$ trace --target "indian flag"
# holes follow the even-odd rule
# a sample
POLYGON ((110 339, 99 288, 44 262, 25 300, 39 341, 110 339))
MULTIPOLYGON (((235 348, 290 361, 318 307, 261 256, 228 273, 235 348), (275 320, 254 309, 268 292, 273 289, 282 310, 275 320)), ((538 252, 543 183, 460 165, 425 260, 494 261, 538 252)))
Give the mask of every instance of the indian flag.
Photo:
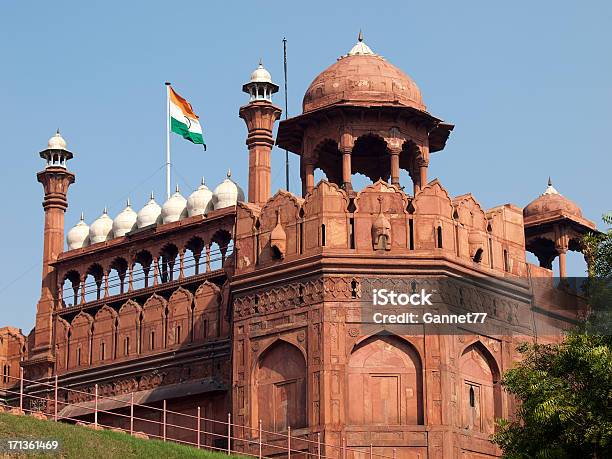
POLYGON ((195 144, 202 144, 206 148, 203 138, 202 129, 197 116, 194 112, 190 103, 179 95, 170 86, 169 94, 170 130, 195 144))

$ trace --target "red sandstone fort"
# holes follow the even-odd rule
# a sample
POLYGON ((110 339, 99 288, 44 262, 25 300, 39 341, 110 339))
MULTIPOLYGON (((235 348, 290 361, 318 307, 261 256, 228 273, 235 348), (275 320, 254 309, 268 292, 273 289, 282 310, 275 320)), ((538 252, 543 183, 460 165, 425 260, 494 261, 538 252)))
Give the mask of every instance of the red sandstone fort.
MULTIPOLYGON (((91 394, 95 383, 106 397, 133 394, 139 402, 155 405, 165 399, 169 410, 193 414, 198 405, 208 419, 226 420, 228 412, 248 437, 256 435, 260 419, 264 430, 284 433, 290 427, 295 438, 320 438, 323 443, 372 448, 379 453, 400 458, 490 458, 501 454, 489 440, 496 418, 512 416, 516 404, 501 390, 500 377, 519 357, 515 347, 522 341, 553 341, 579 311, 554 312, 557 303, 574 304, 572 294, 553 285, 552 262, 558 257, 560 276, 564 277, 567 250, 580 251, 579 236, 595 228, 574 204, 551 186, 524 209, 510 203, 484 210, 472 194, 450 196, 439 179, 428 180, 428 165, 445 147, 454 126, 430 114, 413 79, 372 50, 360 38, 356 45, 314 79, 303 98, 303 114, 280 122, 276 141, 272 130, 282 111, 271 101, 278 88, 261 64, 243 87, 250 100, 238 110, 247 127, 248 167, 248 198, 230 176, 212 191, 203 184, 186 199, 178 191, 160 207, 153 198, 137 213, 129 205, 113 219, 105 212, 89 226, 82 220, 65 234, 64 216, 75 175, 67 166, 73 157, 59 131, 40 154, 47 166, 36 175, 44 190, 44 244, 41 295, 37 305, 35 328, 26 336, 13 327, 0 328, 0 397, 10 402, 10 389, 18 385, 21 368, 27 380, 53 381, 57 375, 60 386, 91 394), (411 291, 411 283, 432 280, 452 286, 433 298, 437 310, 488 312, 488 333, 458 324, 456 333, 436 333, 423 326, 395 327, 364 325, 363 301, 372 286, 387 282, 399 291, 411 291), (274 144, 300 156, 301 197, 282 190, 271 196, 271 151, 274 144), (353 174, 368 176, 372 183, 359 191, 352 184, 353 174), (526 250, 538 256, 540 266, 526 263, 526 250), (412 183, 400 183, 400 170, 407 171, 412 183), (315 184, 314 175, 318 168, 327 178, 315 184)), ((93 413, 80 393, 62 392, 66 404, 58 415, 86 419, 93 413)), ((167 436, 192 442, 193 433, 170 427, 167 436)), ((101 414, 101 421, 124 428, 124 420, 101 414)), ((136 426, 155 435, 156 424, 136 426)))

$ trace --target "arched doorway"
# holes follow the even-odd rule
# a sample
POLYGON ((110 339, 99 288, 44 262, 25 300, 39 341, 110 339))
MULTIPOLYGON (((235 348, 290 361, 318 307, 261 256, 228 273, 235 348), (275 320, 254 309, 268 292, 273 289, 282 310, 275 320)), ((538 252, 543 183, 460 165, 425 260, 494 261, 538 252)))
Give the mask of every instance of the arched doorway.
POLYGON ((493 435, 495 427, 495 418, 501 417, 501 393, 498 367, 493 357, 482 343, 476 342, 467 347, 461 356, 459 364, 462 379, 460 412, 461 428, 493 435))
POLYGON ((357 346, 350 355, 348 369, 348 419, 350 424, 357 425, 412 425, 424 423, 423 407, 422 366, 418 353, 410 344, 396 337, 377 335, 369 338, 357 346))
POLYGON ((254 382, 256 403, 253 422, 257 424, 261 419, 263 429, 278 432, 286 431, 288 426, 292 428, 299 428, 307 426, 306 391, 306 362, 300 350, 294 346, 284 341, 277 341, 260 356, 255 369, 254 382))

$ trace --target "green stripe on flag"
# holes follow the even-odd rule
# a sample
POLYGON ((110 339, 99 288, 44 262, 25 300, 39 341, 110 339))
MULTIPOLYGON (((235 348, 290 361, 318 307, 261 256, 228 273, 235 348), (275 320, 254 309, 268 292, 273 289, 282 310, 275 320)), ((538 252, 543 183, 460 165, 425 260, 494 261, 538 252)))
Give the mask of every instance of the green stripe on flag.
POLYGON ((172 117, 171 118, 171 131, 180 135, 184 138, 190 141, 195 144, 200 144, 205 145, 202 134, 196 133, 189 131, 187 124, 181 122, 172 117))

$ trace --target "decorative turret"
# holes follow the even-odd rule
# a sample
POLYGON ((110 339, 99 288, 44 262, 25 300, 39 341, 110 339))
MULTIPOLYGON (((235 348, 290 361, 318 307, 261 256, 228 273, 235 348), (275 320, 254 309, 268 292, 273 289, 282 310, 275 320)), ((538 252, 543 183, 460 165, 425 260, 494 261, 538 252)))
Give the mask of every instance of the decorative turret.
POLYGON ((41 295, 37 307, 37 313, 35 331, 35 345, 32 360, 38 361, 36 367, 29 367, 26 361, 27 378, 35 379, 50 375, 53 367, 52 342, 52 316, 57 296, 57 282, 55 269, 52 265, 64 248, 64 222, 65 212, 68 206, 67 197, 68 188, 75 180, 75 175, 67 170, 67 161, 72 159, 73 155, 67 148, 67 144, 61 135, 58 129, 55 135, 49 139, 47 148, 39 153, 41 157, 46 160, 45 169, 37 174, 38 181, 43 185, 44 191, 43 207, 45 212, 42 270, 42 282, 41 295))
POLYGON ((271 103, 272 95, 278 91, 278 86, 272 82, 270 74, 260 62, 259 66, 251 75, 250 81, 243 86, 243 91, 250 95, 249 104, 240 108, 239 115, 246 123, 248 131, 246 143, 249 150, 249 168, 248 201, 262 206, 270 196, 271 180, 270 155, 274 142, 272 134, 274 124, 280 117, 282 110, 271 103))
POLYGON ((536 255, 542 267, 552 269, 552 263, 555 258, 559 257, 559 274, 562 278, 566 277, 566 254, 568 250, 575 251, 582 251, 581 237, 585 234, 596 230, 596 224, 583 217, 582 212, 578 205, 560 194, 553 186, 552 181, 549 176, 546 190, 537 198, 528 204, 523 210, 526 246, 526 250, 536 255))

